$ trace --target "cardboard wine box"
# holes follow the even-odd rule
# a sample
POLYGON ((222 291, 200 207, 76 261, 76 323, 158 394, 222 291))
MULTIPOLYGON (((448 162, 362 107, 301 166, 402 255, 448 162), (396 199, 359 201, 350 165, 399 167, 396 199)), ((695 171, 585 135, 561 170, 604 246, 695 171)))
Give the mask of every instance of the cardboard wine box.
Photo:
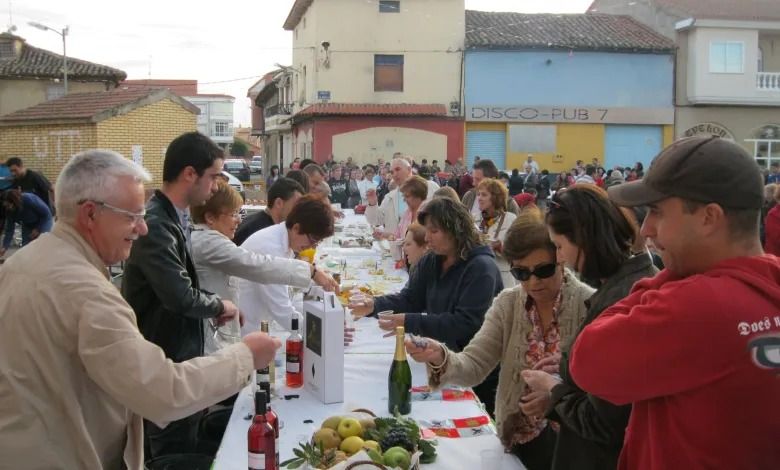
POLYGON ((303 359, 304 377, 304 387, 313 395, 325 404, 340 403, 344 401, 344 323, 345 313, 344 308, 334 293, 330 292, 324 292, 320 287, 315 287, 310 292, 303 304, 304 326, 304 355, 303 359))

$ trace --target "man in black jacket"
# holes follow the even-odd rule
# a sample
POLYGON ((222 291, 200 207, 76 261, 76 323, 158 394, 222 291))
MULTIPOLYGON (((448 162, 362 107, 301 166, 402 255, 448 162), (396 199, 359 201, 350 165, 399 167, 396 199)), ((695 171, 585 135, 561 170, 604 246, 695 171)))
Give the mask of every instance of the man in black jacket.
MULTIPOLYGON (((147 204, 146 215, 148 235, 135 241, 126 265, 122 282, 122 293, 136 314, 139 328, 145 338, 161 347, 168 358, 177 363, 204 355, 204 336, 203 319, 211 318, 216 326, 239 315, 238 309, 232 302, 200 289, 189 247, 189 207, 204 204, 216 190, 223 163, 222 151, 209 139, 196 131, 178 136, 168 147, 163 166, 163 189, 157 191, 147 204)), ((196 451, 198 425, 202 412, 160 428, 149 420, 144 422, 146 453, 150 458, 171 453, 190 453, 196 451)))

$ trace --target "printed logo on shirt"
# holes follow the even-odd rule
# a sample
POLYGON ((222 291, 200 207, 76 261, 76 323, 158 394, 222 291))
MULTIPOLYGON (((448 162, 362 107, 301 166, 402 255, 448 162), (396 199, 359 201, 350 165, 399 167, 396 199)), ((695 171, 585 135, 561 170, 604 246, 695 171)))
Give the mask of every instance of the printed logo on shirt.
POLYGON ((748 345, 754 364, 763 369, 777 370, 780 375, 780 334, 761 335, 751 340, 748 345))
POLYGON ((752 322, 741 322, 737 324, 738 331, 741 336, 747 336, 753 333, 760 333, 769 331, 773 329, 780 328, 780 316, 774 316, 772 320, 767 316, 763 319, 752 322))

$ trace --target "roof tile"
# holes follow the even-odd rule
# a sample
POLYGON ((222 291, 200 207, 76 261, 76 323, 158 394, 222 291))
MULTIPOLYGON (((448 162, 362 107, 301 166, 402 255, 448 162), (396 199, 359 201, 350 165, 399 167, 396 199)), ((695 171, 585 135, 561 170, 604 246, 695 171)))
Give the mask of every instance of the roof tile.
MULTIPOLYGON (((0 37, 0 41, 18 40, 22 41, 21 53, 13 58, 0 58, 0 78, 58 78, 62 77, 63 56, 43 49, 28 45, 22 38, 4 32, 0 37)), ((68 76, 69 80, 94 81, 105 81, 117 83, 126 78, 126 73, 121 70, 75 58, 68 57, 68 76)))
POLYGON ((99 92, 70 94, 55 100, 49 101, 8 114, 0 117, 0 124, 21 123, 35 121, 46 121, 53 120, 95 122, 102 120, 99 115, 108 112, 118 113, 120 108, 134 103, 141 102, 147 98, 170 98, 182 105, 194 113, 198 112, 195 106, 167 90, 163 89, 150 90, 146 89, 116 89, 111 91, 99 92))
POLYGON ((527 48, 578 50, 593 50, 619 52, 672 52, 675 47, 674 42, 628 16, 599 14, 528 14, 504 12, 489 12, 466 10, 466 47, 498 49, 527 48))

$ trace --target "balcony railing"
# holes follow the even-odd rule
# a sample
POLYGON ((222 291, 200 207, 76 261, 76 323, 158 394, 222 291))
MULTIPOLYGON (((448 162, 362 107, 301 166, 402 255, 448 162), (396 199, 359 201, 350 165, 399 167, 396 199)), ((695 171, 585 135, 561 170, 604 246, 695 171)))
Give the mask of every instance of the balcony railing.
POLYGON ((277 104, 268 107, 264 109, 264 114, 266 118, 277 115, 288 115, 292 114, 292 104, 277 104))
POLYGON ((780 91, 780 72, 757 72, 757 89, 764 91, 780 91))

